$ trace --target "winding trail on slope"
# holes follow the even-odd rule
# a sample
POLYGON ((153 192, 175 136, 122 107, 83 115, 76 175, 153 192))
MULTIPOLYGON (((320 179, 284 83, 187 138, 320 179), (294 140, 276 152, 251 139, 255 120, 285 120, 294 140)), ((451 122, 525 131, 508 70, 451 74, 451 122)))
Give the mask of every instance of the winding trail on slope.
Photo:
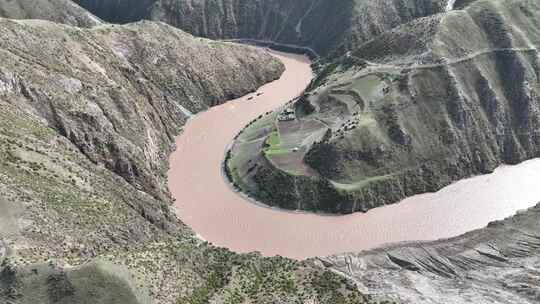
POLYGON ((451 237, 486 226, 489 222, 511 216, 518 210, 534 206, 540 199, 540 188, 536 185, 540 177, 540 159, 532 160, 517 166, 502 166, 493 174, 476 177, 458 182, 435 193, 414 196, 396 204, 346 216, 324 216, 312 214, 288 212, 258 206, 247 201, 237 193, 233 192, 222 176, 221 165, 227 148, 235 136, 249 121, 263 113, 276 108, 299 95, 312 79, 310 63, 306 57, 272 52, 285 63, 287 69, 280 79, 260 88, 261 96, 253 94, 234 100, 197 115, 186 124, 183 134, 177 138, 177 151, 170 157, 169 189, 177 201, 175 206, 180 219, 194 230, 199 236, 216 245, 226 247, 238 252, 258 251, 268 256, 279 255, 300 259, 368 249, 395 242, 437 239, 451 237), (250 102, 247 97, 255 97, 250 102))

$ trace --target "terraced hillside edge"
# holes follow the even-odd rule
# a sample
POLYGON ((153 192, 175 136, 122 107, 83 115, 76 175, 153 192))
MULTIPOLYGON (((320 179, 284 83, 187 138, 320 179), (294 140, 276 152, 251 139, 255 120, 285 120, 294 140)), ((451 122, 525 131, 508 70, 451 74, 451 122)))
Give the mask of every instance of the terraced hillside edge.
POLYGON ((44 21, 0 19, 0 156, 0 237, 0 303, 42 303, 214 303, 248 301, 260 303, 316 301, 338 303, 362 303, 364 299, 350 282, 329 271, 284 258, 263 258, 258 254, 237 254, 201 241, 175 217, 166 185, 167 157, 174 148, 174 139, 189 116, 230 98, 242 95, 280 76, 283 65, 267 53, 248 47, 199 39, 164 24, 145 22, 123 26, 105 25, 84 29, 44 21))

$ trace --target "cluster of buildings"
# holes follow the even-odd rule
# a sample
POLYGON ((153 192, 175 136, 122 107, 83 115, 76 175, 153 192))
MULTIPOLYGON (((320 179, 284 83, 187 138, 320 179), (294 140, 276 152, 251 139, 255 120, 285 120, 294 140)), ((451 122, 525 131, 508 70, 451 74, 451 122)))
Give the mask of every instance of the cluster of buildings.
POLYGON ((280 114, 278 118, 279 121, 291 121, 296 119, 296 116, 295 111, 293 107, 288 107, 281 113, 280 114))

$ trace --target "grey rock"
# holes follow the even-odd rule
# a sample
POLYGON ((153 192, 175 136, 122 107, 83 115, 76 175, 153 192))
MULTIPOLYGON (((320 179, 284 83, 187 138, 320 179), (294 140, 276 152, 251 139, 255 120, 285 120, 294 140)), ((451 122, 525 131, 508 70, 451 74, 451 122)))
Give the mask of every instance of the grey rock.
POLYGON ((393 245, 358 253, 348 253, 312 260, 316 264, 333 270, 355 281, 361 290, 374 298, 381 296, 390 296, 404 303, 538 303, 540 296, 539 266, 540 262, 540 225, 539 220, 540 206, 536 206, 505 220, 492 223, 486 228, 470 232, 459 237, 432 242, 417 242, 393 245))

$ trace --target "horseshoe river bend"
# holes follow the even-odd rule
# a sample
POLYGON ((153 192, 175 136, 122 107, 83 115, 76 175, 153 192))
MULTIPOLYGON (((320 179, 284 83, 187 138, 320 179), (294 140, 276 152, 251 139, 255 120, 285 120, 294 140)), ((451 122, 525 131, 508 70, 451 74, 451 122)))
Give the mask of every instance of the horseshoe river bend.
POLYGON ((506 218, 519 210, 534 206, 540 199, 540 188, 536 185, 540 177, 540 159, 532 160, 516 166, 502 166, 492 174, 475 177, 457 182, 435 193, 416 195, 396 204, 374 209, 368 212, 339 216, 329 216, 279 210, 260 206, 249 201, 242 195, 234 191, 222 174, 222 164, 226 150, 237 133, 249 122, 261 114, 277 108, 301 94, 313 77, 309 59, 304 56, 273 52, 287 67, 281 78, 262 87, 257 91, 265 94, 258 96, 253 93, 210 109, 191 118, 176 141, 178 150, 170 156, 169 187, 172 195, 177 198, 175 208, 180 219, 189 226, 203 239, 214 244, 239 252, 258 251, 267 256, 278 255, 299 259, 370 249, 391 243, 420 240, 433 240, 451 237, 486 226, 489 222, 506 218))

